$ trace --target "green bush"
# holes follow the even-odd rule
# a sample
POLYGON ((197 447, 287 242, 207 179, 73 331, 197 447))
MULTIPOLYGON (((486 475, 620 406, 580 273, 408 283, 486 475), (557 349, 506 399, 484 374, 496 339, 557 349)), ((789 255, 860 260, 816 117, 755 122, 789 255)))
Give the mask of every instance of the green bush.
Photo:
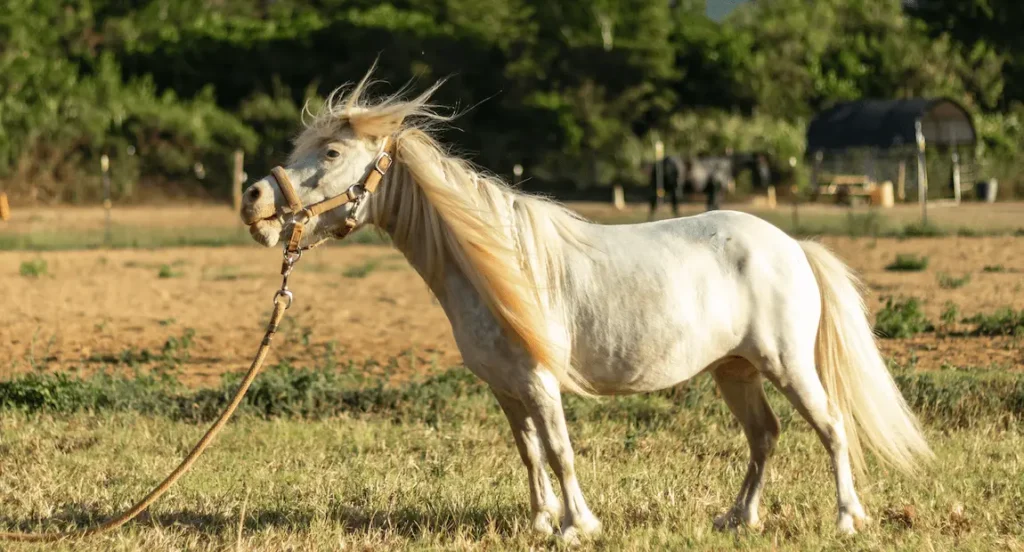
POLYGON ((20 275, 24 277, 37 278, 48 274, 48 263, 43 259, 36 259, 29 261, 23 261, 19 268, 20 275))
POLYGON ((1018 311, 1008 307, 997 310, 995 313, 989 315, 981 314, 976 315, 965 320, 965 322, 975 324, 976 327, 973 333, 976 335, 995 336, 1024 336, 1024 310, 1018 311))
POLYGON ((889 338, 908 338, 927 331, 931 331, 935 328, 926 318, 920 308, 920 304, 916 297, 897 302, 890 296, 885 305, 876 315, 875 331, 880 337, 889 338))
POLYGON ((889 271, 923 271, 928 265, 929 260, 928 257, 921 257, 911 254, 898 254, 894 261, 884 268, 889 271))
POLYGON ((905 226, 900 233, 900 236, 909 238, 916 237, 939 237, 947 235, 947 231, 930 223, 912 223, 905 226))

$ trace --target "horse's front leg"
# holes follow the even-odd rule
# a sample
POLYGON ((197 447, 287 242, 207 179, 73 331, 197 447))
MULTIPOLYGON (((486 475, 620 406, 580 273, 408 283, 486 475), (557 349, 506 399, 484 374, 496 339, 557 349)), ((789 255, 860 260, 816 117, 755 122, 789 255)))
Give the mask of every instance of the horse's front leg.
POLYGON ((577 480, 574 467, 574 456, 567 430, 561 399, 560 387, 554 376, 541 368, 530 373, 520 395, 528 413, 535 422, 549 462, 561 486, 563 501, 563 516, 561 524, 561 534, 566 541, 575 542, 582 536, 594 535, 600 531, 600 522, 591 512, 585 501, 577 480))
POLYGON ((552 489, 551 482, 545 469, 542 446, 534 420, 529 416, 525 404, 519 400, 494 389, 494 395, 509 421, 517 448, 528 473, 533 530, 548 535, 553 534, 553 524, 558 518, 561 512, 561 506, 552 489))

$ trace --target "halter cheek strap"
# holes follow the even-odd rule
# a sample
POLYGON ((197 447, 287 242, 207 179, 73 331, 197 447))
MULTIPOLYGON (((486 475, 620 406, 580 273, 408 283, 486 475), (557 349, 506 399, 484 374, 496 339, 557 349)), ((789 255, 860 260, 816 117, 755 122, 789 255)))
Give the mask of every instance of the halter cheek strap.
MULTIPOLYGON (((364 180, 349 187, 344 193, 304 207, 285 169, 279 166, 272 168, 271 172, 288 204, 288 213, 292 215, 293 228, 291 237, 286 247, 286 257, 300 255, 302 250, 314 248, 325 240, 304 248, 299 245, 305 230, 305 224, 309 219, 349 203, 359 204, 369 195, 374 193, 393 162, 394 140, 390 136, 384 138, 381 149, 375 158, 371 169, 364 180)), ((356 209, 352 209, 345 221, 344 229, 333 235, 341 240, 356 227, 355 213, 356 209)))

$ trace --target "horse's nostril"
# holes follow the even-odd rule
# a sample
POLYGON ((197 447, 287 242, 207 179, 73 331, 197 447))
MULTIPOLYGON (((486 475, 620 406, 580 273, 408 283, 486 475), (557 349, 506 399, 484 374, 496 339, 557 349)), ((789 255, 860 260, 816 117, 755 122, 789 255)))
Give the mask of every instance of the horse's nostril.
POLYGON ((255 201, 259 199, 261 192, 258 186, 254 186, 249 188, 247 192, 248 198, 249 196, 250 201, 255 201))

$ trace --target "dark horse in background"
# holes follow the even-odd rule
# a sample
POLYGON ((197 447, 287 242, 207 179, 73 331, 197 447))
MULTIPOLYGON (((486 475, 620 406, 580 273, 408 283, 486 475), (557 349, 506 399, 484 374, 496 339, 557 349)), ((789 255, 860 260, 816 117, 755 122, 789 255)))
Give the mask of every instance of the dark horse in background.
POLYGON ((754 190, 763 190, 773 183, 771 164, 768 155, 762 152, 742 152, 716 156, 690 156, 686 157, 666 156, 661 162, 655 162, 650 174, 652 194, 650 202, 650 217, 654 215, 661 198, 668 198, 671 202, 674 215, 679 216, 678 204, 683 194, 696 194, 703 193, 707 195, 706 210, 718 210, 723 190, 730 189, 738 176, 745 170, 750 170, 754 190))

